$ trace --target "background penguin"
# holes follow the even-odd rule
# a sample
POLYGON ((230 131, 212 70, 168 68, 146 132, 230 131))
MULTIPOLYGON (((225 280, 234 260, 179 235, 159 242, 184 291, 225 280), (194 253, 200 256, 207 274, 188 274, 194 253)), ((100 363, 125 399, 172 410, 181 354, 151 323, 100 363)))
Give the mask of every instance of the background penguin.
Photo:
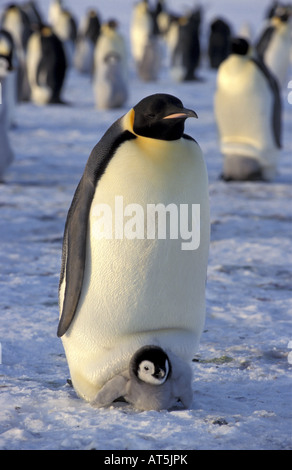
POLYGON ((157 15, 150 10, 148 3, 145 0, 136 4, 133 10, 130 28, 130 38, 132 55, 134 59, 136 70, 139 78, 145 81, 154 81, 158 78, 161 66, 162 53, 157 22, 157 15))
POLYGON ((74 66, 79 72, 84 73, 91 74, 93 71, 93 66, 94 48, 96 44, 99 34, 100 34, 101 24, 99 17, 96 11, 91 9, 82 21, 78 30, 75 50, 74 57, 74 66))
POLYGON ((2 28, 10 33, 13 38, 18 65, 17 74, 17 95, 18 101, 28 101, 30 97, 30 92, 27 75, 26 64, 26 51, 27 43, 32 31, 29 18, 19 5, 11 4, 5 10, 2 17, 2 28))
POLYGON ((39 29, 43 23, 42 15, 35 1, 27 1, 29 2, 21 3, 21 9, 27 16, 28 17, 31 28, 32 31, 38 27, 39 29))
POLYGON ((100 34, 96 44, 94 55, 94 70, 93 85, 96 107, 100 109, 108 109, 120 107, 124 105, 128 97, 127 72, 127 57, 125 43, 123 38, 117 31, 118 25, 115 20, 111 20, 102 26, 100 34))
POLYGON ((276 80, 262 62, 252 57, 252 52, 248 42, 241 38, 237 38, 232 41, 231 54, 219 67, 217 77, 217 89, 215 95, 215 115, 220 137, 221 151, 224 156, 223 178, 227 180, 271 179, 275 176, 278 156, 281 145, 281 99, 278 85, 276 80))
POLYGON ((18 66, 17 59, 15 52, 14 42, 12 35, 8 31, 4 30, 0 30, 0 57, 3 57, 7 59, 9 66, 9 73, 7 73, 5 80, 5 97, 7 105, 6 116, 8 128, 14 127, 16 120, 17 92, 17 70, 18 66))
POLYGON ((189 14, 178 19, 178 28, 177 41, 173 50, 171 61, 171 74, 174 80, 179 81, 185 81, 198 79, 196 76, 196 71, 199 65, 201 52, 200 43, 200 34, 201 10, 197 9, 189 14))
POLYGON ((6 86, 6 81, 8 77, 11 67, 11 63, 8 57, 0 53, 0 85, 2 101, 0 105, 0 140, 1 144, 0 157, 0 182, 3 180, 4 174, 6 170, 12 162, 14 158, 14 154, 10 142, 8 132, 9 124, 8 120, 9 112, 9 103, 7 99, 6 86))
POLYGON ((217 69, 222 62, 228 57, 230 51, 231 29, 227 22, 220 18, 218 18, 212 22, 210 26, 210 31, 208 45, 208 53, 209 61, 211 68, 217 69))
POLYGON ((200 148, 196 141, 184 133, 184 122, 189 117, 196 117, 195 113, 184 108, 180 100, 168 94, 157 94, 146 97, 112 125, 92 151, 70 207, 65 227, 59 295, 60 303, 60 316, 58 335, 62 340, 69 366, 72 382, 77 394, 91 402, 105 383, 128 368, 130 358, 140 347, 150 344, 159 346, 190 363, 197 348, 205 319, 205 288, 210 228, 207 171, 200 148), (182 250, 181 239, 137 238, 126 238, 119 233, 112 238, 106 237, 99 227, 99 208, 101 203, 110 207, 115 220, 122 214, 115 206, 116 195, 123 196, 123 206, 133 203, 138 204, 146 215, 148 204, 189 204, 200 204, 200 243, 198 248, 193 250, 182 250))
POLYGON ((292 49, 292 40, 291 36, 292 32, 291 23, 292 8, 277 7, 273 15, 270 19, 267 27, 263 31, 256 45, 256 49, 260 57, 278 80, 281 86, 287 86, 288 78, 288 74, 292 49))
POLYGON ((75 44, 77 36, 77 25, 75 20, 70 11, 60 6, 58 15, 54 18, 52 26, 53 31, 58 38, 62 41, 66 56, 67 64, 69 66, 73 65, 73 61, 75 50, 75 44))
POLYGON ((27 53, 27 58, 28 76, 31 89, 31 98, 34 103, 41 105, 51 103, 61 103, 62 101, 60 96, 65 79, 66 69, 66 59, 62 43, 59 38, 55 35, 50 27, 44 26, 41 30, 32 34, 29 41, 27 53))
POLYGON ((146 345, 137 351, 130 360, 129 369, 114 377, 108 382, 103 387, 98 393, 92 404, 99 407, 111 405, 115 401, 122 399, 131 404, 137 409, 142 410, 160 410, 174 408, 180 401, 185 408, 189 408, 192 402, 193 395, 191 385, 192 371, 190 365, 171 353, 168 354, 159 347, 146 345))

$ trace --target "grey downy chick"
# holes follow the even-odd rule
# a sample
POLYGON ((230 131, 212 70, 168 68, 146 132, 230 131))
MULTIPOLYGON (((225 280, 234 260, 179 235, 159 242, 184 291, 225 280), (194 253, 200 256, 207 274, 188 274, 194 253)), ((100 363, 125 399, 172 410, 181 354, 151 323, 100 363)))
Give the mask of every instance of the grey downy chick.
POLYGON ((189 408, 192 402, 193 394, 191 386, 192 373, 190 365, 185 362, 171 352, 166 353, 160 347, 148 345, 139 349, 132 357, 129 365, 129 369, 114 377, 106 383, 98 393, 91 405, 101 407, 108 406, 118 399, 122 398, 139 410, 158 410, 168 409, 177 406, 180 401, 185 408, 189 408))

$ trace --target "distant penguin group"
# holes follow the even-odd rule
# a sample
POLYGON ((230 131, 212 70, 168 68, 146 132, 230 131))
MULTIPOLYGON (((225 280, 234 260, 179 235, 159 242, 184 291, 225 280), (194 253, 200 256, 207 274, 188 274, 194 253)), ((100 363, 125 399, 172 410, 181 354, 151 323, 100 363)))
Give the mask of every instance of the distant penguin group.
MULTIPOLYGON (((14 71, 16 83, 16 93, 17 101, 32 101, 37 104, 57 103, 62 101, 60 97, 64 82, 66 72, 68 65, 68 60, 66 56, 66 43, 65 38, 60 38, 57 31, 57 27, 60 23, 60 17, 65 13, 61 8, 61 2, 54 0, 53 5, 58 5, 59 10, 56 9, 53 16, 54 24, 50 25, 44 23, 40 14, 34 2, 30 2, 18 5, 14 4, 8 6, 4 11, 1 23, 2 29, 6 34, 10 34, 13 42, 14 62, 14 71)), ((60 29, 64 35, 69 30, 65 26, 66 21, 64 20, 60 29)))

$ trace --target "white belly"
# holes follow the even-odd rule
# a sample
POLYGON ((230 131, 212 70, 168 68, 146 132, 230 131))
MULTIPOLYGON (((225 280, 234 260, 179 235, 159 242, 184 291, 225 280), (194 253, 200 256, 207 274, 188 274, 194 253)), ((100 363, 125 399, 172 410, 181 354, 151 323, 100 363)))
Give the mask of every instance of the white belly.
MULTIPOLYGON (((171 143, 151 140, 154 145, 154 153, 149 153, 149 139, 139 139, 122 144, 122 150, 110 162, 97 187, 91 209, 87 245, 86 269, 82 292, 75 318, 68 332, 64 335, 63 340, 74 386, 85 399, 91 400, 101 386, 115 374, 125 369, 132 354, 141 346, 147 344, 156 344, 171 350, 189 361, 197 348, 205 318, 205 286, 209 240, 209 213, 206 169, 199 147, 193 142, 182 139, 171 143), (100 224, 96 209, 98 204, 108 204, 114 216, 115 196, 123 196, 123 208, 133 203, 140 204, 147 215, 146 203, 161 204, 200 204, 200 246, 195 250, 182 250, 182 239, 146 239, 146 229, 144 239, 129 239, 118 230, 121 239, 116 239, 114 220, 113 221, 113 239, 100 239, 97 234, 100 224), (169 150, 163 158, 160 151, 169 146, 169 150), (139 155, 137 155, 137 140, 141 142, 139 155), (171 152, 172 146, 177 146, 177 152, 171 152)), ((124 217, 124 222, 132 222, 134 217, 124 217)), ((137 227, 132 227, 132 235, 137 227)), ((148 222, 144 219, 145 228, 148 222)))
POLYGON ((261 163, 261 167, 273 170, 277 165, 278 151, 274 140, 272 123, 273 101, 272 94, 263 75, 251 61, 242 64, 236 56, 230 56, 220 68, 218 72, 217 89, 215 96, 215 114, 220 136, 221 150, 224 155, 239 155, 256 159, 261 163))

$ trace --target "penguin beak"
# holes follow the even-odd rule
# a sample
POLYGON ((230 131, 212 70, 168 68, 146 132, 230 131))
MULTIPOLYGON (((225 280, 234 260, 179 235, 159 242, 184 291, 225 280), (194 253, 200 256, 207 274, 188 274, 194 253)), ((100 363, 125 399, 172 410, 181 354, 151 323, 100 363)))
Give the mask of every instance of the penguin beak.
POLYGON ((165 371, 163 369, 159 368, 159 370, 153 374, 154 377, 158 379, 160 379, 164 378, 165 374, 165 371))
POLYGON ((170 114, 170 115, 164 117, 163 119, 186 119, 190 117, 198 118, 198 116, 196 112, 195 111, 184 108, 181 110, 178 111, 180 112, 170 114))

